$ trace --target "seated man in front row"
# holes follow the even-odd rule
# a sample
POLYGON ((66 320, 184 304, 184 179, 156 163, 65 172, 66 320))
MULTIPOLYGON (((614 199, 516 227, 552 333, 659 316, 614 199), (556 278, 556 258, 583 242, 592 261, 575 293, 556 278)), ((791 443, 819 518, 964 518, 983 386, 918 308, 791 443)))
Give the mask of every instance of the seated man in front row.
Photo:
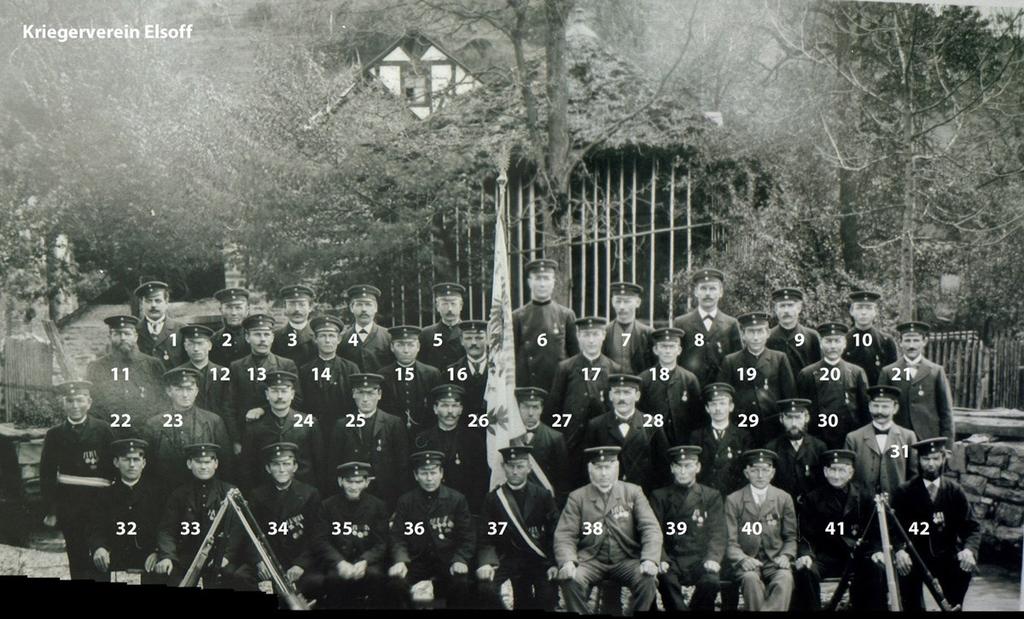
POLYGON ((656 594, 656 577, 661 556, 663 538, 660 526, 641 488, 635 484, 619 481, 619 446, 599 446, 586 449, 585 456, 588 461, 589 484, 570 493, 555 532, 554 541, 555 558, 559 567, 558 579, 564 582, 561 587, 568 611, 584 614, 591 613, 587 603, 591 587, 608 577, 629 588, 632 593, 631 613, 651 610, 656 594))

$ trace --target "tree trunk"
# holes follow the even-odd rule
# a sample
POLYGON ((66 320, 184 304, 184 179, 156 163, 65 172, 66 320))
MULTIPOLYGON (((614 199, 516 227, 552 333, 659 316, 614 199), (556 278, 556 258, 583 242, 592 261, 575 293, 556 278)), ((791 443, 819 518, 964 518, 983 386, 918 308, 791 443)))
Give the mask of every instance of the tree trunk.
POLYGON ((73 276, 73 254, 69 239, 65 234, 58 233, 51 238, 47 258, 47 295, 49 319, 55 322, 75 311, 77 307, 77 298, 69 284, 73 276))
POLYGON ((900 321, 909 321, 914 319, 914 256, 913 237, 916 205, 915 188, 915 171, 913 129, 913 113, 909 94, 911 88, 908 81, 908 95, 903 112, 903 145, 904 161, 901 232, 900 237, 900 256, 899 269, 900 291, 900 321))
POLYGON ((863 273, 863 265, 862 252, 859 246, 859 223, 857 213, 857 181, 854 172, 841 167, 838 171, 839 181, 839 189, 838 196, 840 217, 839 228, 841 246, 844 268, 851 273, 860 277, 863 273))

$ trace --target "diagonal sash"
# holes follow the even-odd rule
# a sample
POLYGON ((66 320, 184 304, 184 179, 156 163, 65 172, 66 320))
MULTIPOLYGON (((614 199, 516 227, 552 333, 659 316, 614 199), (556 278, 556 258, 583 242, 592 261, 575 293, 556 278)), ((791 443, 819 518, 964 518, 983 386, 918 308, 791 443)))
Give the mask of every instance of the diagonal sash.
POLYGON ((538 463, 537 463, 532 454, 528 456, 531 466, 531 470, 537 477, 543 486, 551 492, 552 496, 556 496, 556 492, 552 484, 538 463))
POLYGON ((522 516, 517 506, 514 502, 510 502, 505 492, 505 487, 503 486, 497 490, 496 494, 498 498, 517 531, 530 548, 542 558, 546 559, 547 557, 543 550, 538 546, 527 532, 522 521, 522 516))

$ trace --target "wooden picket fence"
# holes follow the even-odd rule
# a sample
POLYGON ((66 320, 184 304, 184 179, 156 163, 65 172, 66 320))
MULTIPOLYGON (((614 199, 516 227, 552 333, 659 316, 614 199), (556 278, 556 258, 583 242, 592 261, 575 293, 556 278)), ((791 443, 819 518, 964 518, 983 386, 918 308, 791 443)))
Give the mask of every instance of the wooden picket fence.
POLYGON ((951 385, 955 406, 965 408, 1009 408, 1024 409, 1024 395, 1021 377, 1024 370, 1024 338, 1008 333, 998 333, 988 342, 983 341, 975 331, 932 332, 925 356, 944 367, 951 385))

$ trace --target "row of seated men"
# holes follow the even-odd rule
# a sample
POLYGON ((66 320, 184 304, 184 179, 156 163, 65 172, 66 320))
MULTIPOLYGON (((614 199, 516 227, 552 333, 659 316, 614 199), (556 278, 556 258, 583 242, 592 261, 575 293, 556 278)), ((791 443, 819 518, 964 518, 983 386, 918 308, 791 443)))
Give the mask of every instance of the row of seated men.
MULTIPOLYGON (((339 604, 353 595, 338 581, 363 581, 357 588, 374 599, 407 602, 410 582, 432 579, 450 605, 496 605, 494 587, 505 579, 513 580, 514 600, 553 609, 553 583, 559 583, 567 608, 584 612, 590 587, 608 577, 633 589, 633 609, 649 609, 658 582, 666 609, 683 605, 678 585, 696 585, 691 607, 712 605, 720 577, 739 581, 747 609, 814 608, 820 576, 834 575, 849 559, 871 511, 866 498, 890 488, 893 504, 929 569, 940 581, 950 601, 961 601, 977 556, 978 526, 958 485, 941 477, 946 439, 917 442, 912 432, 891 423, 900 397, 898 389, 881 385, 870 389, 872 422, 847 436, 848 450, 822 450, 811 472, 810 466, 787 465, 781 456, 815 438, 805 433, 808 403, 802 399, 780 402, 785 432, 771 444, 779 450, 745 449, 726 458, 735 462, 744 480, 722 492, 699 481, 706 478, 704 449, 698 444, 669 447, 666 440, 644 442, 650 451, 645 459, 637 457, 636 443, 599 444, 583 449, 586 475, 582 486, 560 498, 540 464, 529 432, 504 452, 506 484, 489 492, 485 483, 478 491, 448 473, 462 465, 458 446, 417 451, 404 461, 410 484, 380 478, 374 464, 355 460, 339 463, 334 487, 318 486, 308 464, 306 482, 300 474, 318 440, 303 444, 277 440, 250 449, 261 454, 262 475, 247 479, 252 507, 291 579, 312 598, 347 592, 324 603, 339 604), (365 550, 339 549, 369 536, 349 511, 332 516, 328 505, 356 507, 333 496, 319 507, 319 496, 338 495, 338 486, 347 501, 360 498, 369 485, 366 508, 390 541, 376 567, 387 574, 377 585, 363 580, 371 571, 365 550), (803 492, 787 474, 795 474, 797 480, 823 476, 826 483, 808 484, 803 492), (391 506, 385 499, 398 486, 404 490, 391 506), (471 587, 471 566, 480 587, 471 587), (308 523, 321 522, 308 537, 308 523)), ((134 557, 130 566, 167 579, 180 578, 230 485, 216 477, 222 457, 226 461, 232 452, 210 443, 182 445, 181 460, 188 475, 180 485, 142 474, 151 453, 157 470, 168 463, 146 438, 115 439, 109 425, 88 415, 88 384, 74 382, 63 385, 66 421, 47 432, 41 470, 48 524, 62 526, 74 578, 91 578, 97 570, 130 567, 114 557, 134 557), (155 535, 156 547, 139 534, 143 514, 150 514, 145 529, 155 535)), ((210 585, 247 587, 265 575, 266 568, 225 528, 223 551, 214 554, 210 585)), ((610 428, 622 437, 659 435, 658 426, 632 425, 641 380, 627 374, 611 378, 617 407, 609 414, 610 428), (616 424, 623 409, 631 409, 629 423, 616 424)), ((877 541, 859 547, 852 593, 855 606, 881 607, 877 541)), ((909 560, 906 548, 897 546, 895 557, 908 608, 920 602, 921 569, 909 560)), ((715 432, 714 421, 728 421, 733 387, 724 383, 709 384, 704 395, 715 432)), ((452 429, 458 428, 462 389, 448 384, 435 389, 435 412, 442 430, 443 408, 451 410, 452 429)), ((539 415, 543 390, 526 388, 517 391, 525 415, 539 415)), ((268 399, 275 401, 274 388, 293 388, 294 376, 274 372, 267 383, 268 399)), ((195 382, 191 371, 170 372, 177 388, 195 382)), ((379 394, 380 377, 364 376, 361 388, 379 394)))

